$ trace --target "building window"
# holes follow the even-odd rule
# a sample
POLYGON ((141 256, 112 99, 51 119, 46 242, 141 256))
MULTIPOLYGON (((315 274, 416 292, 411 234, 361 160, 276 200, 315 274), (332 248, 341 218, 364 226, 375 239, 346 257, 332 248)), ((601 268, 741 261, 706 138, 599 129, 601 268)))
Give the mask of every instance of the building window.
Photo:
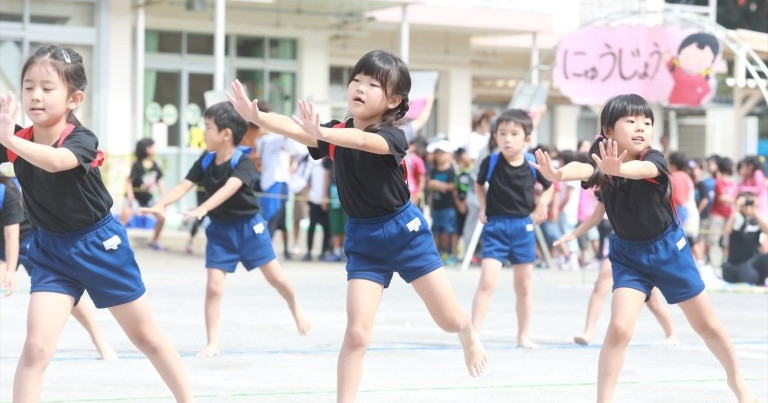
POLYGON ((147 30, 145 34, 145 51, 148 53, 171 53, 180 54, 182 49, 182 33, 173 31, 161 31, 147 30))
POLYGON ((265 54, 265 38, 261 37, 252 37, 238 36, 236 42, 237 51, 236 53, 238 57, 264 58, 265 54))
POLYGON ((276 38, 269 40, 269 54, 270 58, 276 59, 289 60, 297 60, 297 43, 295 39, 276 38))

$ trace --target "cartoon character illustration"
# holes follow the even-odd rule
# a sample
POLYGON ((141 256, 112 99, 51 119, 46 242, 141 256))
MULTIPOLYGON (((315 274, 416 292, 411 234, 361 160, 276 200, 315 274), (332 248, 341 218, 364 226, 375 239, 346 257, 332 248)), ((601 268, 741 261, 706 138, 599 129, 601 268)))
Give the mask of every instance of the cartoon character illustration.
POLYGON ((696 33, 688 36, 682 41, 679 47, 677 56, 668 61, 667 66, 674 80, 674 86, 669 97, 669 105, 699 106, 704 98, 709 94, 711 90, 709 81, 712 67, 720 49, 720 44, 715 36, 704 33, 696 33))

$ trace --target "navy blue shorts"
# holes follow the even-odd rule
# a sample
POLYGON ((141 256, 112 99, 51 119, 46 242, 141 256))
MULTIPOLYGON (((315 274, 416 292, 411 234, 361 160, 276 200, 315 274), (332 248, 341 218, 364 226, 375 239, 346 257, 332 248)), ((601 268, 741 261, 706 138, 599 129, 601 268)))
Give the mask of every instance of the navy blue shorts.
POLYGON ((125 227, 110 214, 87 229, 63 233, 50 232, 40 229, 36 231, 28 249, 28 260, 33 268, 31 272, 31 292, 56 292, 73 296, 76 304, 86 289, 97 308, 104 308, 124 304, 135 300, 144 294, 145 289, 134 253, 130 246, 125 227))
POLYGON ((346 227, 346 235, 344 250, 348 260, 346 268, 347 272, 347 279, 366 279, 388 287, 395 271, 408 283, 443 266, 443 264, 434 242, 433 236, 420 210, 408 201, 398 212, 370 219, 349 218, 346 227))
POLYGON ((482 243, 482 259, 488 258, 497 260, 503 263, 508 260, 513 265, 535 262, 535 239, 533 223, 530 217, 498 216, 489 216, 487 222, 483 228, 481 239, 482 243))
POLYGON ((229 222, 224 222, 212 220, 206 230, 207 243, 206 248, 206 268, 220 269, 232 273, 236 270, 238 262, 242 262, 247 270, 255 269, 277 258, 272 245, 267 222, 257 213, 256 215, 229 222))
POLYGON ((645 293, 648 299, 654 286, 659 288, 668 303, 673 304, 687 300, 696 296, 706 288, 696 266, 684 231, 675 223, 657 237, 646 241, 636 242, 623 239, 614 234, 610 243, 609 258, 612 264, 613 283, 613 290, 622 287, 635 289, 645 293))
POLYGON ((432 232, 434 233, 457 234, 457 220, 456 209, 452 207, 444 209, 436 210, 432 211, 432 232))
MULTIPOLYGON (((28 232, 27 236, 19 240, 19 252, 17 266, 17 270, 19 265, 23 265, 27 273, 31 273, 31 265, 28 259, 28 251, 29 245, 33 238, 35 231, 33 231, 29 233, 28 232)), ((0 260, 6 261, 5 246, 4 244, 0 244, 0 260)))

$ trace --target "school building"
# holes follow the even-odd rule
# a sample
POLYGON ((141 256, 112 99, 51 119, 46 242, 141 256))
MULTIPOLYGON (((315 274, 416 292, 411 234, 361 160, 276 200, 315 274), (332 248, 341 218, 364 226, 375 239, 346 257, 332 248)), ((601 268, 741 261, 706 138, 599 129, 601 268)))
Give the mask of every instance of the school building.
MULTIPOLYGON (((376 48, 395 52, 408 62, 412 71, 438 72, 433 113, 422 134, 430 136, 445 132, 457 144, 471 131, 471 114, 488 107, 503 110, 519 89, 543 90, 548 110, 537 133, 537 142, 573 149, 579 139, 592 139, 598 130, 596 111, 600 105, 576 105, 551 81, 557 50, 564 37, 583 26, 649 25, 662 24, 715 29, 712 6, 673 6, 662 0, 545 0, 534 2, 520 0, 32 0, 3 0, 0 4, 0 90, 19 91, 21 67, 29 54, 42 43, 52 42, 74 48, 84 56, 89 83, 78 117, 100 137, 101 147, 109 154, 103 175, 117 199, 127 173, 135 141, 150 135, 159 143, 168 185, 177 183, 200 152, 200 115, 206 104, 221 99, 221 93, 235 77, 245 83, 251 97, 266 98, 277 112, 292 114, 298 98, 312 99, 325 119, 345 115, 345 85, 352 66, 363 53, 376 48)), ((669 134, 672 147, 697 157, 717 153, 737 158, 757 152, 759 115, 766 119, 765 74, 749 55, 768 60, 768 35, 736 29, 722 34, 724 69, 717 74, 724 85, 710 103, 696 108, 670 108, 655 103, 656 141, 669 134)), ((191 207, 195 198, 191 194, 178 208, 191 207)), ((520 90, 518 101, 526 95, 520 90)))

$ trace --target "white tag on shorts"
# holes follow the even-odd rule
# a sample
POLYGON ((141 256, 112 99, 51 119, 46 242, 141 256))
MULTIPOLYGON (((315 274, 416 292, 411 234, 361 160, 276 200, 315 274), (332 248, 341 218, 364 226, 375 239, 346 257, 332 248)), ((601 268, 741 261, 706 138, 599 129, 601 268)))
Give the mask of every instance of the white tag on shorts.
POLYGON ((116 235, 113 235, 113 236, 103 242, 103 247, 104 245, 105 250, 116 250, 121 242, 120 238, 116 235))
POLYGON ((687 242, 685 237, 682 237, 676 244, 678 248, 678 250, 682 250, 686 244, 687 242))
POLYGON ((418 216, 412 220, 406 225, 410 232, 413 232, 418 231, 421 225, 421 222, 418 216))
POLYGON ((526 227, 526 231, 529 232, 533 231, 534 227, 533 228, 533 224, 527 224, 526 227))
POLYGON ((260 223, 257 224, 253 226, 253 229, 256 234, 261 234, 263 233, 265 229, 264 224, 260 222, 260 223))

